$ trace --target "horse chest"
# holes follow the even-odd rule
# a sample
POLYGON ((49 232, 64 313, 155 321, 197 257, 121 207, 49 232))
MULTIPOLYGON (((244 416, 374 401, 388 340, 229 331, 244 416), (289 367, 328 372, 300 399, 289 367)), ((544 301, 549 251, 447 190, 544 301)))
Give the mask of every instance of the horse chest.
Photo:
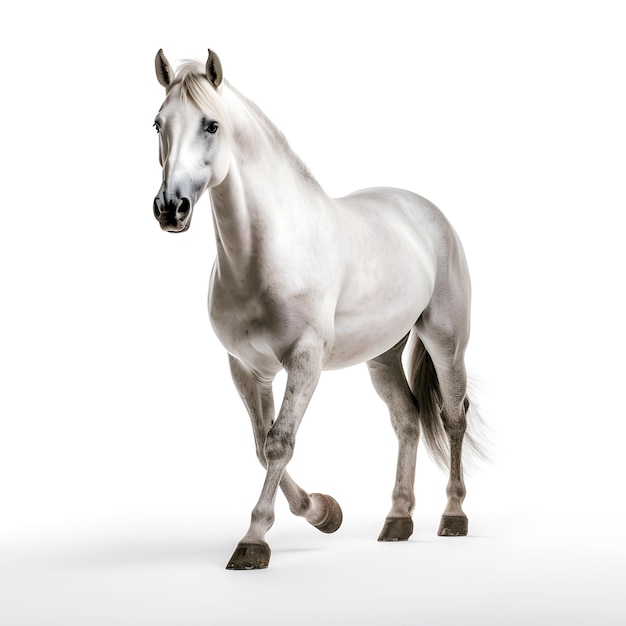
POLYGON ((218 281, 212 281, 209 293, 209 316, 216 335, 226 350, 260 373, 272 375, 282 369, 280 358, 298 336, 299 330, 307 323, 305 308, 294 305, 289 306, 281 299, 261 291, 244 294, 234 293, 218 281))

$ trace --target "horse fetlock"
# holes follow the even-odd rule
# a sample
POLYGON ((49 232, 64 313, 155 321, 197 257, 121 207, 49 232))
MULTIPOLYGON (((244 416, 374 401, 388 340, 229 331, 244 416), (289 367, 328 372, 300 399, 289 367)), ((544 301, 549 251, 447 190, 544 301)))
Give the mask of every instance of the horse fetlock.
POLYGON ((303 491, 296 499, 290 500, 289 505, 290 510, 294 515, 299 516, 303 516, 308 519, 310 513, 313 507, 313 504, 310 496, 303 491))
POLYGON ((461 504, 465 498, 466 494, 466 488, 464 482, 461 480, 455 480, 449 482, 446 488, 446 494, 450 503, 454 503, 460 507, 461 504))
POLYGON ((393 505, 389 517, 403 517, 407 515, 410 516, 415 506, 415 495, 412 488, 403 485, 399 485, 394 488, 392 495, 392 499, 393 505))

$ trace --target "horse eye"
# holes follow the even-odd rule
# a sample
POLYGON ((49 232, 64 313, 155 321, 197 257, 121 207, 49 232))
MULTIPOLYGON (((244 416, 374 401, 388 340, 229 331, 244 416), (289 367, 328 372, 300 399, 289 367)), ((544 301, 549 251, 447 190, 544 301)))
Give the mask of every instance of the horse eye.
POLYGON ((219 124, 216 122, 211 122, 206 126, 205 130, 211 134, 215 134, 219 128, 219 124))
POLYGON ((153 125, 157 133, 160 133, 161 129, 157 121, 153 125))

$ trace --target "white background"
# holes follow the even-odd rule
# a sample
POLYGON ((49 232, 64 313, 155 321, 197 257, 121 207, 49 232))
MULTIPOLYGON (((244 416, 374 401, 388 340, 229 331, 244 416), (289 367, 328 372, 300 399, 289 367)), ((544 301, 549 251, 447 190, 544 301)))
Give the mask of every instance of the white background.
POLYGON ((623 225, 626 152, 625 20, 619 2, 205 2, 22 3, 2 10, 1 261, 0 621, 7 626, 125 624, 163 625, 356 623, 495 624, 623 623, 626 546, 624 542, 624 268, 623 225), (266 572, 236 573, 222 569, 246 526, 264 476, 255 459, 248 419, 229 378, 225 354, 211 333, 205 301, 214 248, 208 198, 198 204, 190 232, 175 236, 161 232, 150 208, 161 177, 152 122, 164 95, 154 76, 153 57, 161 46, 172 63, 218 51, 227 78, 268 113, 331 196, 374 185, 405 186, 429 198, 445 212, 463 239, 474 283, 473 334, 467 362, 478 383, 476 395, 492 431, 492 462, 467 478, 470 538, 441 540, 434 535, 445 500, 445 477, 421 450, 418 461, 416 532, 409 544, 379 545, 375 540, 389 506, 395 463, 395 440, 384 408, 371 389, 365 367, 325 374, 301 428, 291 472, 306 489, 331 493, 344 507, 344 528, 328 538, 292 516, 279 496, 276 523, 270 534, 273 562, 266 572))

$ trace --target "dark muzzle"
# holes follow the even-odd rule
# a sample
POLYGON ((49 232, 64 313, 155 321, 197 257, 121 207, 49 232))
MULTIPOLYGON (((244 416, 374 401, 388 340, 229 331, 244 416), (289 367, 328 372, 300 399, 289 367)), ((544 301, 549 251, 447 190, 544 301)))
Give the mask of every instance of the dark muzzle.
POLYGON ((185 197, 181 198, 173 198, 166 202, 157 196, 154 201, 153 206, 153 212, 162 229, 168 232, 182 232, 188 229, 190 223, 192 211, 192 205, 190 199, 185 197))

